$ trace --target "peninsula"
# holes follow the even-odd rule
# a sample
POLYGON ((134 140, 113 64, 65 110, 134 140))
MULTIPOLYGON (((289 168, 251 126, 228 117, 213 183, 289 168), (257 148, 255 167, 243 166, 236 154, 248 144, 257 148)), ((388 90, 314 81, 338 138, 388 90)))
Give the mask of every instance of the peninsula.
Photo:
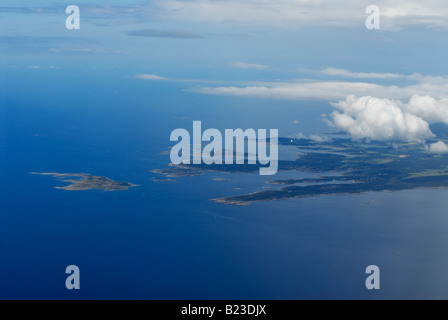
MULTIPOLYGON (((216 203, 243 206, 256 202, 280 200, 331 195, 360 194, 370 192, 397 191, 421 188, 448 188, 448 153, 431 153, 426 147, 425 143, 411 142, 382 142, 356 141, 349 138, 334 136, 326 142, 318 142, 307 139, 280 138, 278 144, 296 149, 301 154, 293 161, 279 160, 279 172, 304 172, 316 174, 318 178, 308 179, 267 180, 265 186, 260 185, 260 191, 252 193, 211 199, 216 203), (266 184, 278 188, 265 190, 266 184)), ((207 172, 246 173, 256 173, 259 168, 255 165, 178 165, 165 170, 155 170, 154 172, 177 178, 188 176, 197 176, 207 172)), ((437 133, 438 139, 427 143, 442 141, 448 144, 448 126, 434 126, 432 130, 437 133)))

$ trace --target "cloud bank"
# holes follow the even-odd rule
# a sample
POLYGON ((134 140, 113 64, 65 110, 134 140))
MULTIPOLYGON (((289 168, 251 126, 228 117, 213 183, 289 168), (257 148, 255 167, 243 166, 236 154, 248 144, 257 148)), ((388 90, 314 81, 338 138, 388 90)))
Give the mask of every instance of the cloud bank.
MULTIPOLYGON (((162 21, 184 21, 198 23, 256 25, 293 28, 308 27, 363 27, 366 17, 365 8, 373 3, 368 1, 350 0, 341 1, 327 0, 165 0, 147 0, 145 1, 130 1, 126 5, 102 4, 92 4, 92 1, 78 1, 84 15, 89 18, 93 17, 112 20, 132 18, 133 22, 153 20, 162 21)), ((417 27, 438 28, 448 28, 448 7, 445 0, 428 0, 424 2, 416 0, 376 0, 374 4, 381 8, 381 29, 386 30, 398 30, 417 27)), ((0 7, 0 12, 32 14, 60 14, 64 12, 65 5, 22 6, 15 1, 8 5, 4 3, 0 7)))
MULTIPOLYGON (((319 27, 323 26, 338 27, 359 27, 366 20, 365 8, 372 3, 366 1, 352 0, 341 1, 327 0, 233 0, 155 0, 155 5, 159 14, 168 19, 200 22, 245 24, 256 25, 267 25, 279 27, 304 27, 308 26, 319 27)), ((448 7, 445 0, 428 0, 424 2, 413 0, 397 0, 392 2, 385 0, 378 0, 374 3, 381 9, 382 21, 382 29, 398 30, 410 27, 448 27, 448 7)))

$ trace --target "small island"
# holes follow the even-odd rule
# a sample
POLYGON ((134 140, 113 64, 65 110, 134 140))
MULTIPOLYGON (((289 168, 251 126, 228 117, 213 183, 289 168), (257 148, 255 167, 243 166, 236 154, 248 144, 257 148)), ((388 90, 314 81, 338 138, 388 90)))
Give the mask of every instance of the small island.
POLYGON ((43 173, 31 172, 31 174, 49 176, 62 179, 67 179, 63 182, 71 183, 69 185, 62 187, 55 187, 56 189, 60 189, 70 191, 96 190, 113 191, 123 191, 127 190, 132 187, 137 187, 138 185, 133 184, 125 182, 118 182, 110 179, 106 177, 98 176, 93 176, 89 174, 78 174, 56 173, 43 173))

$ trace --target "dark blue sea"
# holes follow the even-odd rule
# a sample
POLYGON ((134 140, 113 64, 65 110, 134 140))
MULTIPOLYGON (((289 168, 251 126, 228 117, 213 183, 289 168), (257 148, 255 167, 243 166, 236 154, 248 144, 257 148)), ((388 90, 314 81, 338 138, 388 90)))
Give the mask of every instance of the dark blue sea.
POLYGON ((169 156, 163 154, 172 144, 169 140, 170 132, 177 128, 190 129, 194 120, 202 120, 204 128, 279 128, 281 136, 328 131, 326 125, 317 121, 321 114, 331 110, 326 104, 315 102, 284 102, 199 95, 183 89, 182 84, 126 80, 125 74, 67 74, 62 70, 51 70, 35 75, 20 70, 3 74, 8 81, 1 86, 0 116, 0 299, 341 299, 447 299, 448 241, 448 189, 432 189, 345 196, 329 196, 254 204, 243 208, 213 203, 209 199, 261 190, 265 182, 257 175, 207 173, 199 177, 178 178, 176 183, 152 181, 162 178, 150 170, 168 168, 169 156), (31 172, 87 173, 141 185, 128 191, 110 192, 96 190, 72 192, 53 188, 66 185, 60 179, 30 174, 31 172), (65 287, 65 267, 76 264, 81 269, 81 291, 68 291, 65 287), (367 291, 365 285, 365 268, 377 264, 381 270, 381 291, 367 291), (230 180, 215 181, 216 177, 230 180))

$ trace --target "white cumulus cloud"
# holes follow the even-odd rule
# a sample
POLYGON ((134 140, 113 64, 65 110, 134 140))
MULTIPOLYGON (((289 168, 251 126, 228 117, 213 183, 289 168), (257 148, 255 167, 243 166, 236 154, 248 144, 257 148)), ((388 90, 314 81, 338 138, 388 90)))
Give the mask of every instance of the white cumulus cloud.
POLYGON ((417 116, 403 111, 400 102, 387 99, 383 99, 367 96, 358 98, 354 96, 349 96, 346 100, 331 104, 341 111, 334 111, 332 115, 335 126, 349 133, 355 139, 366 139, 384 141, 402 140, 413 141, 423 141, 434 136, 429 127, 429 123, 417 116))
POLYGON ((310 140, 312 140, 312 141, 320 143, 325 142, 331 141, 331 139, 327 136, 316 134, 311 136, 310 135, 310 140))
POLYGON ((443 99, 437 100, 432 97, 428 96, 415 96, 411 98, 408 104, 403 104, 403 109, 424 119, 429 122, 433 123, 442 122, 448 124, 448 99, 443 99))
POLYGON ((427 151, 431 153, 447 153, 448 151, 448 147, 443 141, 439 141, 439 142, 432 144, 428 145, 426 148, 427 151))

